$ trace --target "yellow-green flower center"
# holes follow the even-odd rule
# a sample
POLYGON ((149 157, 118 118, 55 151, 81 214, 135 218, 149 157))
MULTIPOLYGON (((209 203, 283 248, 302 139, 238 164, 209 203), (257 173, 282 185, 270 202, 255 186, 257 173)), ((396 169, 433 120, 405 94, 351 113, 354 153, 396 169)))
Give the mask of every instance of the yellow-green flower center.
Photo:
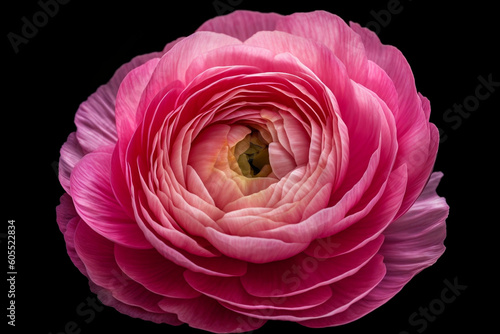
POLYGON ((238 165, 243 176, 250 178, 268 176, 272 171, 269 160, 268 143, 263 138, 258 131, 253 131, 244 138, 244 139, 237 143, 235 149, 235 153, 242 152, 242 153, 236 155, 238 165))

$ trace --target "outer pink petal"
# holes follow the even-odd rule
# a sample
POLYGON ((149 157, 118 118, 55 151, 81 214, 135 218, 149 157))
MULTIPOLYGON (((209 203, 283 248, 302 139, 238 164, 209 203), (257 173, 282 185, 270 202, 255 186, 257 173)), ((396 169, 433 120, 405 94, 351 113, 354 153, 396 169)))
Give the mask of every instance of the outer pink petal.
POLYGON ((400 51, 392 46, 382 44, 376 34, 356 23, 351 23, 351 27, 362 38, 367 57, 383 69, 392 80, 398 95, 398 110, 394 110, 398 135, 399 151, 396 166, 406 163, 408 170, 408 178, 407 193, 399 213, 404 214, 416 199, 424 187, 432 170, 436 155, 439 138, 437 130, 429 121, 430 107, 429 102, 417 93, 413 74, 407 61, 400 51))
POLYGON ((409 137, 410 138, 406 143, 406 150, 401 143, 400 148, 401 152, 406 151, 406 157, 402 154, 397 156, 396 167, 403 163, 408 167, 408 177, 407 192, 397 216, 398 218, 407 211, 423 190, 432 172, 437 155, 439 144, 439 132, 435 124, 429 123, 425 127, 420 136, 417 135, 409 137))
POLYGON ((323 239, 316 240, 309 245, 306 254, 323 258, 332 257, 352 251, 364 245, 380 235, 393 220, 399 210, 405 191, 407 175, 405 165, 392 172, 382 196, 367 215, 348 228, 338 233, 323 239))
POLYGON ((120 158, 121 163, 123 164, 126 151, 130 140, 138 125, 142 120, 137 120, 137 109, 143 92, 150 79, 151 75, 159 62, 159 58, 153 58, 142 65, 134 69, 127 74, 123 80, 117 93, 116 102, 116 128, 118 133, 120 158))
POLYGON ((243 10, 239 10, 227 15, 216 17, 207 21, 196 30, 199 31, 211 31, 228 35, 237 38, 242 41, 244 41, 254 34, 259 31, 275 30, 276 24, 283 16, 275 13, 263 13, 243 10))
POLYGON ((116 143, 117 137, 115 122, 115 102, 118 89, 123 79, 129 71, 139 66, 150 59, 159 57, 162 53, 156 52, 136 57, 119 68, 108 83, 99 87, 97 91, 81 104, 75 116, 75 123, 77 127, 76 136, 85 153, 91 152, 102 146, 116 143))
POLYGON ((283 31, 296 36, 300 36, 317 42, 326 46, 344 63, 349 76, 355 79, 358 76, 363 75, 363 70, 366 66, 366 58, 362 41, 358 35, 339 17, 325 11, 316 11, 308 13, 296 13, 285 17, 277 23, 276 30, 283 31))
POLYGON ((82 219, 97 232, 107 238, 120 244, 134 248, 152 248, 150 244, 145 238, 135 221, 131 220, 116 199, 110 184, 111 174, 111 153, 109 149, 107 152, 94 152, 86 155, 77 165, 74 169, 71 176, 71 195, 75 204, 76 210, 82 219))
POLYGON ((138 113, 143 113, 146 109, 152 100, 160 91, 174 82, 179 81, 184 84, 187 83, 185 79, 187 69, 193 60, 197 57, 212 50, 228 45, 242 44, 239 40, 231 37, 211 32, 197 32, 185 38, 176 44, 164 55, 163 55, 154 71, 141 99, 138 109, 138 113))
POLYGON ((115 112, 114 105, 116 94, 116 88, 109 84, 100 86, 95 93, 90 96, 87 100, 80 105, 75 117, 74 121, 77 127, 76 136, 85 153, 92 152, 100 147, 116 143, 117 137, 115 124, 115 112))
POLYGON ((355 273, 373 258, 378 251, 384 238, 381 236, 362 247, 350 253, 327 259, 319 261, 312 256, 307 256, 302 253, 286 260, 258 265, 249 264, 247 273, 240 278, 243 286, 247 292, 255 296, 263 297, 284 296, 290 296, 304 292, 318 287, 336 282, 355 273))
POLYGON ((140 307, 130 305, 122 302, 113 296, 113 295, 110 291, 90 282, 91 291, 95 293, 103 304, 111 307, 115 309, 121 313, 129 316, 135 318, 139 318, 143 320, 151 321, 159 324, 164 323, 171 325, 176 326, 183 324, 183 322, 178 320, 177 316, 175 314, 163 312, 159 313, 147 311, 140 307))
POLYGON ((156 250, 140 250, 132 249, 116 245, 115 248, 115 257, 118 264, 125 274, 142 285, 149 290, 157 294, 173 298, 193 298, 201 295, 188 285, 183 277, 184 268, 178 266, 162 257, 156 250))
POLYGON ((387 279, 398 276, 403 284, 410 278, 417 273, 436 262, 439 257, 444 253, 445 247, 443 243, 446 236, 446 227, 445 222, 449 212, 449 208, 444 198, 437 196, 436 189, 443 174, 439 172, 435 172, 431 176, 424 190, 412 207, 402 216, 391 224, 384 232, 385 240, 380 252, 384 256, 388 271, 387 279), (406 273, 407 279, 403 278, 406 273))
POLYGON ((67 141, 62 145, 60 152, 60 156, 58 168, 58 177, 61 184, 65 191, 69 193, 70 191, 70 179, 71 173, 75 165, 81 160, 84 155, 84 153, 79 143, 76 138, 76 133, 72 132, 68 137, 67 141))
POLYGON ((215 300, 203 295, 197 298, 186 300, 174 300, 166 298, 159 303, 160 307, 167 312, 175 313, 181 321, 187 323, 192 327, 216 333, 239 333, 254 330, 261 327, 266 321, 257 319, 236 313, 224 307, 215 300))
POLYGON ((423 120, 425 115, 422 111, 421 102, 416 90, 414 77, 410 67, 406 59, 398 49, 392 46, 382 44, 376 34, 367 28, 362 28, 358 23, 351 23, 351 28, 361 37, 367 57, 383 69, 393 81, 398 94, 400 114, 395 116, 405 117, 398 124, 398 130, 404 133, 413 126, 415 121, 419 120, 423 120))
POLYGON ((78 215, 74 207, 73 202, 70 196, 66 193, 61 196, 60 200, 60 204, 56 208, 56 218, 60 231, 64 234, 66 233, 67 225, 70 220, 78 216, 78 215))
POLYGON ((332 296, 329 286, 322 286, 304 293, 284 298, 280 297, 273 298, 252 296, 245 291, 238 278, 227 278, 215 277, 192 272, 187 270, 184 275, 188 283, 201 293, 225 303, 246 309, 254 310, 265 309, 298 310, 310 308, 322 304, 332 296))
POLYGON ((383 257, 379 255, 374 257, 356 273, 330 285, 325 287, 331 289, 331 296, 324 302, 316 306, 293 310, 283 310, 274 308, 260 309, 249 309, 231 305, 228 305, 229 308, 247 315, 263 319, 268 319, 294 321, 301 321, 331 316, 345 310, 372 291, 383 278, 386 271, 383 261, 383 257))
POLYGON ((65 241, 68 254, 70 258, 74 264, 80 271, 83 275, 87 276, 87 272, 83 263, 76 252, 74 244, 74 237, 76 228, 79 223, 81 219, 76 212, 71 197, 66 193, 61 196, 60 201, 60 205, 56 207, 57 221, 60 229, 64 236, 65 241))
POLYGON ((433 173, 425 189, 412 207, 405 214, 395 221, 384 231, 385 241, 380 250, 380 254, 384 256, 384 262, 388 271, 381 283, 364 298, 342 313, 329 317, 305 321, 300 324, 314 328, 339 325, 353 321, 372 311, 386 302, 402 289, 411 278, 422 270, 435 263, 445 250, 443 243, 446 235, 445 221, 448 215, 449 208, 444 199, 438 196, 435 190, 443 173, 433 173))
POLYGON ((122 272, 115 260, 114 255, 114 244, 93 231, 89 226, 82 221, 76 228, 74 240, 76 252, 84 264, 91 284, 94 284, 109 291, 112 296, 124 304, 136 308, 140 308, 144 311, 155 313, 161 313, 162 309, 158 306, 158 302, 164 298, 149 291, 122 272))

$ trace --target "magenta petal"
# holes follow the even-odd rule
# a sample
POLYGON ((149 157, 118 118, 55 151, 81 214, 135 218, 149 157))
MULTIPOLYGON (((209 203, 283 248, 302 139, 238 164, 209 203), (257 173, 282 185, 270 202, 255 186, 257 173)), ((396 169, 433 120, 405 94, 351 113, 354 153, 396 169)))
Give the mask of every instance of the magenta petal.
POLYGON ((119 268, 114 257, 114 244, 93 231, 86 223, 82 222, 77 226, 75 233, 75 248, 78 255, 84 264, 86 268, 90 281, 101 287, 110 291, 116 299, 126 304, 139 307, 147 311, 158 313, 163 311, 159 308, 158 302, 165 297, 157 295, 146 289, 141 285, 134 281, 119 268))
POLYGON ((146 239, 134 220, 132 220, 122 208, 115 198, 110 182, 111 172, 111 152, 95 152, 86 155, 75 167, 71 176, 71 195, 75 204, 76 210, 82 219, 97 232, 108 239, 128 247, 137 248, 151 248, 150 243, 146 239))
POLYGON ((257 319, 236 313, 224 307, 215 300, 205 296, 201 296, 197 298, 186 300, 174 300, 166 298, 158 303, 164 311, 177 314, 178 318, 192 327, 216 333, 239 333, 254 330, 261 327, 266 321, 257 319))
POLYGON ((154 220, 151 212, 148 212, 148 204, 147 195, 141 190, 134 190, 134 200, 133 205, 138 225, 145 236, 150 245, 154 247, 162 256, 178 265, 194 271, 219 276, 238 276, 243 274, 246 270, 246 263, 224 256, 207 258, 202 256, 197 256, 190 253, 183 249, 179 249, 169 241, 154 232, 155 228, 150 224, 158 224, 154 220))
MULTIPOLYGON (((207 228, 206 233, 206 238, 219 250, 224 254, 232 258, 255 263, 264 263, 288 258, 302 251, 307 247, 307 243, 288 243, 283 241, 270 238, 266 238, 232 235, 219 232, 212 228, 207 228)), ((265 221, 263 218, 249 216, 244 218, 257 221, 265 221)), ((239 222, 238 216, 228 220, 228 221, 239 222)))
POLYGON ((81 104, 75 116, 75 123, 77 127, 76 135, 85 153, 91 152, 100 147, 116 143, 117 139, 117 135, 115 123, 115 103, 116 97, 120 84, 129 71, 140 65, 151 58, 159 57, 162 53, 151 53, 136 57, 119 68, 108 83, 99 87, 97 91, 81 104))
POLYGON ((367 28, 362 28, 358 23, 351 23, 351 28, 361 37, 366 53, 367 58, 375 63, 383 69, 389 76, 392 80, 397 91, 399 100, 399 108, 400 114, 395 115, 397 119, 402 119, 398 124, 398 130, 403 133, 415 125, 415 121, 424 119, 425 115, 422 111, 421 102, 416 90, 414 77, 410 67, 407 61, 400 51, 394 47, 389 45, 383 45, 375 33, 367 28))
POLYGON ((412 138, 408 143, 409 152, 406 164, 409 174, 408 179, 407 192, 397 216, 398 217, 406 212, 418 197, 426 185, 430 174, 432 172, 437 154, 440 139, 438 130, 434 124, 428 124, 426 137, 427 141, 422 140, 418 144, 418 139, 412 138))
POLYGON ((305 252, 309 255, 315 255, 324 258, 332 257, 352 251, 364 245, 380 235, 391 222, 397 213, 405 193, 406 179, 407 175, 405 166, 401 166, 400 168, 394 171, 389 178, 386 187, 382 196, 366 216, 362 218, 353 225, 342 231, 329 237, 313 241, 305 252), (322 248, 325 250, 316 254, 317 250, 322 248))
MULTIPOLYGON (((384 238, 381 236, 366 245, 352 252, 332 258, 319 260, 311 256, 307 256, 302 253, 296 256, 286 260, 258 265, 249 264, 247 273, 240 278, 243 286, 247 292, 255 296, 263 297, 270 296, 289 296, 304 292, 315 288, 319 286, 330 284, 340 280, 353 274, 366 264, 378 251, 384 238)), ((319 247, 316 251, 318 254, 325 251, 319 247)))
POLYGON ((187 69, 196 57, 227 45, 242 44, 235 38, 211 32, 201 31, 183 39, 177 43, 165 54, 161 58, 151 77, 142 97, 137 110, 140 113, 144 112, 155 96, 166 87, 177 81, 186 84, 186 75, 187 69))
POLYGON ((281 15, 274 13, 263 13, 241 10, 240 10, 224 16, 219 16, 209 20, 199 27, 197 31, 211 31, 228 35, 237 38, 242 41, 244 41, 257 32, 262 31, 270 31, 275 30, 276 22, 282 18, 281 15), (243 25, 242 22, 246 22, 243 25))
POLYGON ((433 173, 426 187, 423 192, 408 212, 392 223, 384 232, 386 238, 380 250, 380 254, 384 256, 384 262, 387 269, 387 273, 383 280, 365 297, 343 312, 332 316, 303 322, 302 324, 309 327, 320 327, 341 325, 356 320, 377 308, 386 302, 402 289, 411 278, 422 270, 436 262, 443 253, 445 249, 443 242, 446 236, 446 230, 445 221, 448 215, 449 208, 444 199, 438 196, 435 190, 443 173, 433 173))
POLYGON ((313 307, 323 303, 331 297, 331 289, 327 286, 322 286, 304 293, 288 297, 275 297, 273 298, 252 296, 245 291, 240 282, 239 278, 222 278, 186 271, 184 275, 188 283, 197 290, 210 297, 217 299, 218 301, 246 309, 252 309, 256 310, 264 308, 287 310, 299 310, 313 307))
POLYGON ((115 256, 118 264, 125 274, 142 285, 149 290, 157 294, 173 298, 193 298, 201 295, 188 285, 183 277, 183 273, 186 269, 178 266, 160 255, 156 250, 137 250, 116 245, 115 248, 115 256))
POLYGON ((67 251, 70 258, 73 263, 79 270, 82 274, 88 277, 88 273, 85 265, 79 256, 76 250, 75 245, 75 235, 77 227, 81 224, 85 224, 80 217, 75 217, 68 222, 66 231, 64 234, 64 238, 66 245, 67 251))
POLYGON ((269 158, 270 162, 273 172, 278 178, 282 178, 286 176, 290 172, 294 170, 296 166, 296 163, 291 154, 284 149, 282 145, 276 142, 274 142, 269 145, 269 158))
POLYGON ((84 155, 82 148, 76 138, 76 133, 72 132, 68 137, 67 141, 62 145, 60 152, 60 156, 58 168, 58 177, 61 184, 65 191, 69 193, 70 191, 70 181, 71 173, 75 165, 81 160, 84 155))
POLYGON ((91 282, 90 283, 90 287, 92 291, 96 294, 101 302, 105 305, 112 307, 121 313, 122 313, 131 317, 151 321, 159 324, 164 323, 176 326, 183 324, 183 322, 179 321, 176 315, 174 314, 162 311, 161 313, 151 312, 147 311, 140 307, 127 304, 122 302, 115 298, 111 292, 91 282))
POLYGON ((422 98, 416 91, 415 80, 408 62, 399 50, 392 46, 382 44, 374 32, 355 23, 351 23, 351 27, 362 39, 368 59, 383 69, 392 80, 398 96, 398 110, 393 110, 398 131, 398 137, 399 151, 396 166, 406 163, 408 170, 408 190, 399 213, 404 214, 416 199, 424 187, 433 166, 436 155, 439 138, 438 132, 434 125, 429 124, 430 105, 427 100, 422 98))
POLYGON ((351 77, 355 77, 361 75, 366 63, 366 58, 361 38, 338 16, 325 11, 315 11, 308 13, 297 13, 287 16, 278 22, 276 30, 283 31, 298 36, 315 41, 326 46, 335 53, 335 54, 345 65, 346 69, 351 77))
POLYGON ((113 151, 111 159, 111 173, 110 184, 114 194, 117 201, 129 217, 133 220, 136 220, 133 213, 131 201, 132 199, 122 167, 120 160, 120 154, 119 145, 116 145, 113 151))
POLYGON ((81 104, 75 118, 75 123, 77 127, 76 135, 85 152, 91 152, 100 147, 116 143, 117 137, 115 123, 115 112, 114 105, 116 93, 114 88, 108 85, 104 85, 99 87, 97 91, 81 104))
POLYGON ((118 134, 117 136, 119 140, 118 144, 120 148, 120 160, 123 164, 126 150, 132 136, 138 125, 138 120, 136 120, 137 109, 143 92, 148 83, 152 73, 160 60, 155 58, 129 72, 122 82, 118 91, 116 101, 116 127, 118 134))
POLYGON ((401 217, 389 225, 389 227, 384 231, 385 241, 381 249, 381 254, 384 255, 388 270, 388 278, 392 275, 398 275, 403 282, 405 275, 411 277, 425 268, 433 264, 441 256, 445 249, 443 242, 446 236, 446 228, 445 221, 449 212, 449 208, 444 198, 437 196, 436 189, 443 174, 437 172, 432 174, 424 190, 412 207, 401 217))
POLYGON ((60 200, 60 204, 56 208, 56 212, 57 218, 56 218, 60 231, 65 235, 68 222, 72 219, 78 216, 73 204, 72 198, 66 193, 61 196, 60 200))
POLYGON ((74 242, 74 237, 76 229, 81 220, 81 219, 76 212, 71 197, 66 193, 61 196, 60 201, 60 205, 56 207, 57 221, 60 229, 63 234, 66 245, 67 252, 70 258, 74 264, 80 271, 83 275, 87 276, 87 272, 83 263, 76 252, 74 242))
MULTIPOLYGON (((319 318, 332 316, 345 310, 372 291, 383 278, 386 271, 382 256, 378 255, 373 258, 356 273, 330 285, 324 287, 330 290, 330 297, 324 302, 316 306, 293 310, 283 310, 274 308, 260 309, 247 309, 230 305, 229 308, 247 315, 263 319, 283 320, 292 321, 307 321, 311 319, 315 320, 319 318)), ((279 298, 274 298, 274 300, 279 300, 279 298)), ((286 297, 285 300, 292 297, 286 297)))
POLYGON ((119 278, 124 278, 120 275, 121 271, 116 264, 114 257, 114 244, 110 241, 101 236, 95 232, 82 220, 76 227, 74 238, 74 243, 75 249, 79 257, 84 264, 90 280, 100 286, 108 289, 112 289, 121 284, 119 278))

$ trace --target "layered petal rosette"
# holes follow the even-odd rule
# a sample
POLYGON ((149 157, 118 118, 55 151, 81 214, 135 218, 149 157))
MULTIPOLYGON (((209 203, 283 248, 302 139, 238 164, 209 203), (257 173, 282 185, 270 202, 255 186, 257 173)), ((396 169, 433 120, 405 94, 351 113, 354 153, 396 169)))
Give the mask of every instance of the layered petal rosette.
POLYGON ((395 295, 415 274, 434 263, 444 251, 445 223, 449 206, 435 191, 442 174, 432 172, 438 145, 438 130, 429 122, 430 102, 416 91, 413 75, 403 55, 395 47, 383 45, 373 32, 323 11, 285 16, 243 11, 209 20, 192 35, 169 43, 163 51, 141 56, 122 66, 109 81, 80 106, 75 118, 76 128, 61 149, 59 181, 65 190, 56 214, 72 261, 89 280, 91 288, 104 303, 128 315, 160 323, 183 324, 213 332, 242 332, 257 329, 268 320, 293 321, 312 328, 346 324, 372 311, 395 295))

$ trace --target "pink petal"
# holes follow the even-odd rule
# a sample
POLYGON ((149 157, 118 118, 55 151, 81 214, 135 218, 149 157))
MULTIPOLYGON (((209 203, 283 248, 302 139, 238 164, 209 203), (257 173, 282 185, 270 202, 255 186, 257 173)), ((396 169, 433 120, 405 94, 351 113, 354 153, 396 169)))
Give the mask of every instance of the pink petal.
POLYGON ((162 56, 156 68, 153 73, 141 99, 140 103, 137 109, 139 113, 143 113, 154 97, 163 89, 173 82, 179 81, 184 84, 191 80, 186 80, 186 73, 187 69, 195 58, 208 52, 222 47, 228 45, 240 44, 241 42, 234 38, 227 36, 211 32, 203 32, 201 31, 193 34, 183 39, 177 43, 166 53, 162 56))
POLYGON ((67 141, 62 145, 60 152, 60 156, 58 168, 58 177, 61 184, 65 191, 69 193, 70 191, 70 179, 71 173, 74 167, 81 159, 85 155, 81 147, 76 138, 76 133, 72 132, 68 137, 67 141))
MULTIPOLYGON (((213 251, 212 247, 206 247, 194 236, 190 234, 192 230, 196 231, 196 227, 188 230, 183 230, 181 226, 191 224, 203 225, 203 220, 210 220, 199 210, 194 210, 187 208, 175 208, 171 205, 175 205, 160 192, 157 196, 145 189, 149 203, 141 205, 141 215, 150 228, 162 238, 172 243, 175 247, 183 250, 191 254, 206 257, 212 257, 220 255, 218 251, 213 251), (165 207, 171 207, 170 213, 165 210, 165 207), (196 217, 200 218, 201 222, 196 221, 196 217), (186 224, 181 223, 186 222, 186 224)), ((174 197, 179 195, 174 193, 174 197)))
POLYGON ((354 78, 362 72, 366 65, 366 57, 364 53, 364 48, 360 37, 339 17, 325 11, 315 11, 308 13, 296 13, 285 17, 277 23, 276 30, 283 31, 295 36, 303 37, 327 46, 342 62, 345 66, 350 77, 354 78))
POLYGON ((110 184, 111 172, 111 153, 109 149, 108 152, 96 152, 88 154, 75 166, 71 176, 71 195, 75 204, 76 210, 82 219, 97 232, 108 239, 123 245, 135 248, 151 248, 151 246, 144 236, 134 220, 131 219, 122 208, 116 199, 110 184))
POLYGON ((304 127, 304 125, 299 119, 294 117, 286 112, 280 111, 280 115, 281 115, 283 119, 285 132, 292 149, 290 153, 293 155, 295 162, 297 166, 305 165, 308 161, 310 143, 310 139, 311 140, 304 127))
POLYGON ((130 305, 122 302, 115 298, 111 292, 90 282, 91 291, 95 293, 103 304, 111 307, 115 309, 121 313, 127 315, 131 317, 154 322, 160 324, 167 324, 171 325, 176 326, 183 324, 183 322, 179 321, 176 315, 174 314, 162 311, 161 313, 149 312, 140 307, 130 305))
POLYGON ((189 66, 184 76, 186 81, 191 81, 197 76, 204 72, 207 68, 233 66, 237 67, 252 68, 256 67, 262 71, 270 71, 274 69, 274 59, 272 52, 264 48, 256 47, 239 43, 234 43, 230 44, 231 40, 228 40, 226 45, 214 49, 209 52, 202 54, 195 58, 189 66))
POLYGON ((403 166, 391 174, 383 194, 369 213, 351 226, 340 232, 329 237, 317 240, 311 243, 305 253, 309 255, 324 258, 332 257, 352 251, 364 245, 380 235, 393 220, 399 210, 405 191, 407 177, 406 170, 403 166))
POLYGON ((430 115, 431 110, 430 103, 429 99, 428 99, 422 95, 423 94, 418 93, 419 96, 421 101, 423 110, 425 115, 426 120, 427 119, 431 116, 430 115))
MULTIPOLYGON (((273 308, 259 309, 249 309, 231 305, 228 305, 229 308, 241 313, 263 319, 283 320, 292 321, 307 321, 310 319, 316 320, 317 318, 328 317, 341 312, 347 309, 372 291, 383 278, 386 272, 382 256, 378 255, 373 258, 356 273, 326 287, 331 289, 330 297, 324 302, 316 306, 295 310, 285 310, 273 308)), ((285 300, 293 297, 286 297, 285 300)))
MULTIPOLYGON (((222 233, 211 228, 207 228, 205 236, 208 241, 222 253, 234 259, 256 263, 264 263, 288 258, 300 252, 306 248, 307 244, 298 242, 292 243, 288 243, 280 240, 263 238, 246 236, 231 235, 226 233, 222 233)), ((252 217, 257 221, 263 221, 258 217, 252 217)), ((238 218, 233 218, 228 221, 238 221, 238 218)))
POLYGON ((407 211, 423 190, 433 169, 437 154, 439 143, 439 132, 434 124, 429 123, 419 136, 417 135, 408 137, 409 139, 401 142, 400 147, 400 151, 405 153, 398 153, 398 158, 395 162, 397 167, 401 162, 406 164, 408 171, 408 177, 407 192, 397 217, 399 217, 407 211), (402 147, 404 142, 406 147, 402 147))
POLYGON ((425 189, 415 203, 408 212, 392 223, 384 232, 385 240, 380 250, 380 254, 384 256, 384 262, 387 269, 387 273, 383 280, 365 297, 343 312, 333 316, 302 322, 304 326, 313 327, 335 326, 353 321, 372 311, 386 302, 402 289, 411 278, 422 270, 436 262, 446 249, 443 244, 446 234, 445 220, 448 215, 449 208, 444 199, 438 196, 435 190, 443 173, 433 173, 425 189))
POLYGON ((110 184, 114 194, 117 201, 128 216, 133 220, 135 219, 134 216, 131 203, 131 196, 130 191, 127 184, 127 180, 124 174, 120 160, 120 150, 119 145, 116 145, 113 151, 111 159, 111 175, 110 184))
POLYGON ((74 244, 74 238, 76 227, 80 223, 81 219, 76 212, 71 197, 66 193, 61 196, 60 201, 60 205, 56 206, 57 222, 60 229, 63 234, 66 245, 67 252, 71 260, 74 264, 80 271, 83 275, 88 276, 86 271, 85 266, 81 260, 76 252, 74 244))
MULTIPOLYGON (((349 96, 345 96, 345 90, 350 84, 350 79, 346 70, 345 66, 332 51, 323 44, 317 43, 313 39, 309 39, 279 31, 265 31, 257 33, 245 42, 245 45, 260 47, 272 51, 275 55, 275 59, 274 70, 287 73, 305 73, 323 83, 333 92, 332 100, 339 99, 350 100, 349 96), (336 75, 329 75, 334 72, 336 75)), ((338 113, 340 111, 336 106, 337 102, 333 101, 334 111, 338 113)))
POLYGON ((269 144, 269 159, 273 172, 278 178, 282 178, 286 176, 290 172, 294 170, 297 166, 295 161, 289 152, 287 152, 279 142, 273 142, 269 144))
POLYGON ((286 296, 296 295, 323 285, 331 284, 351 275, 358 271, 361 268, 376 254, 382 244, 383 238, 379 237, 362 247, 352 252, 329 259, 319 260, 314 257, 308 256, 302 253, 288 259, 277 262, 257 265, 249 264, 247 273, 241 277, 241 281, 246 291, 252 295, 261 297, 286 296))
POLYGON ((241 276, 246 270, 246 263, 244 262, 223 256, 215 257, 211 258, 196 256, 176 247, 169 241, 162 238, 152 231, 150 225, 151 217, 147 216, 147 209, 145 209, 143 203, 147 203, 144 193, 139 193, 135 195, 137 201, 133 203, 138 224, 147 239, 150 243, 162 256, 180 266, 193 271, 216 276, 241 276))
POLYGON ((216 17, 207 21, 198 28, 197 31, 211 31, 228 35, 239 39, 239 40, 244 41, 258 31, 271 30, 275 30, 276 22, 280 20, 282 16, 275 13, 263 13, 243 10, 239 10, 227 15, 216 17), (240 23, 245 22, 245 25, 240 23))
POLYGON ((86 223, 82 222, 76 228, 74 240, 76 252, 84 264, 91 282, 111 292, 115 298, 124 303, 133 306, 139 307, 147 311, 157 313, 163 311, 158 307, 158 303, 163 297, 150 292, 123 273, 117 264, 114 257, 114 244, 93 231, 86 223))
POLYGON ((95 93, 90 96, 86 101, 81 104, 75 116, 75 123, 77 127, 76 136, 85 153, 91 152, 100 147, 110 145, 116 143, 117 137, 115 124, 115 112, 114 105, 116 94, 115 88, 109 85, 101 85, 95 93))
POLYGON ((80 217, 76 217, 68 222, 66 231, 64 234, 64 238, 66 245, 67 252, 70 258, 73 263, 84 276, 89 277, 87 269, 84 263, 78 254, 75 247, 75 235, 77 227, 81 224, 85 224, 80 217))
POLYGON ((298 310, 305 309, 313 307, 323 303, 332 296, 331 289, 327 286, 320 287, 298 295, 280 298, 256 297, 247 293, 242 286, 238 278, 223 278, 210 276, 186 271, 184 275, 187 281, 191 286, 205 295, 217 299, 218 301, 246 309, 255 310, 263 309, 298 310))
POLYGON ((137 108, 142 94, 149 80, 159 61, 159 58, 153 58, 142 65, 134 69, 127 74, 123 80, 117 93, 116 100, 116 127, 118 135, 120 150, 120 161, 123 163, 126 150, 131 138, 137 127, 140 120, 136 120, 137 108))
POLYGON ((446 228, 445 221, 448 215, 449 209, 444 198, 437 196, 436 189, 443 174, 437 172, 432 174, 424 190, 412 207, 405 214, 395 221, 384 231, 385 241, 381 249, 381 254, 384 255, 386 264, 390 274, 396 275, 397 271, 400 274, 414 275, 423 269, 431 265, 441 256, 445 249, 443 242, 446 236, 446 228))
POLYGON ((186 283, 183 277, 184 268, 178 266, 162 257, 156 250, 136 250, 116 245, 115 248, 115 256, 118 264, 125 274, 151 291, 157 294, 173 298, 193 298, 201 295, 192 288, 186 283))
POLYGON ((264 325, 265 321, 245 316, 232 311, 224 307, 215 300, 205 296, 201 296, 197 298, 188 300, 182 300, 163 299, 159 304, 162 309, 167 312, 176 314, 181 321, 188 323, 191 327, 216 333, 239 333, 254 330, 264 325))
POLYGON ((383 45, 375 33, 366 28, 362 28, 358 23, 351 23, 351 28, 361 37, 367 57, 383 69, 393 81, 398 94, 399 101, 398 130, 403 133, 413 126, 417 120, 423 120, 425 115, 422 111, 421 103, 416 90, 414 76, 408 63, 400 51, 394 47, 389 45, 383 45))
POLYGON ((56 219, 60 230, 64 235, 66 231, 66 226, 70 220, 78 216, 73 204, 72 198, 65 192, 60 198, 60 204, 56 208, 56 219))
MULTIPOLYGON (((367 200, 359 202, 368 191, 376 174, 378 165, 380 160, 380 150, 376 150, 372 155, 366 169, 359 180, 349 191, 345 192, 340 200, 333 206, 322 209, 299 223, 286 225, 258 234, 264 237, 290 241, 298 240, 310 242, 315 239, 332 235, 345 229, 368 213, 382 195, 384 183, 379 184, 371 190, 367 200), (350 215, 346 214, 356 205, 358 205, 357 209, 350 215)), ((336 197, 334 192, 333 197, 336 197)))
POLYGON ((80 106, 75 117, 75 123, 77 126, 76 136, 85 153, 91 152, 100 147, 116 143, 117 139, 117 135, 115 123, 115 102, 118 89, 123 79, 128 72, 152 58, 160 57, 161 53, 151 53, 136 57, 129 62, 121 66, 115 73, 108 83, 102 86, 84 102, 80 106))
POLYGON ((372 91, 387 104, 387 105, 397 120, 399 113, 399 105, 398 94, 394 82, 382 68, 374 62, 368 59, 366 68, 363 72, 363 76, 356 81, 372 91))
POLYGON ((438 134, 434 126, 428 123, 430 108, 428 101, 423 100, 416 90, 414 76, 408 63, 400 51, 394 47, 382 44, 376 35, 370 29, 360 27, 358 23, 351 23, 352 29, 361 36, 368 58, 379 66, 386 72, 393 82, 398 95, 398 103, 399 107, 395 114, 396 125, 398 130, 399 151, 396 166, 406 163, 408 170, 408 193, 400 210, 400 214, 404 213, 416 199, 424 187, 432 170, 437 150, 438 134))

